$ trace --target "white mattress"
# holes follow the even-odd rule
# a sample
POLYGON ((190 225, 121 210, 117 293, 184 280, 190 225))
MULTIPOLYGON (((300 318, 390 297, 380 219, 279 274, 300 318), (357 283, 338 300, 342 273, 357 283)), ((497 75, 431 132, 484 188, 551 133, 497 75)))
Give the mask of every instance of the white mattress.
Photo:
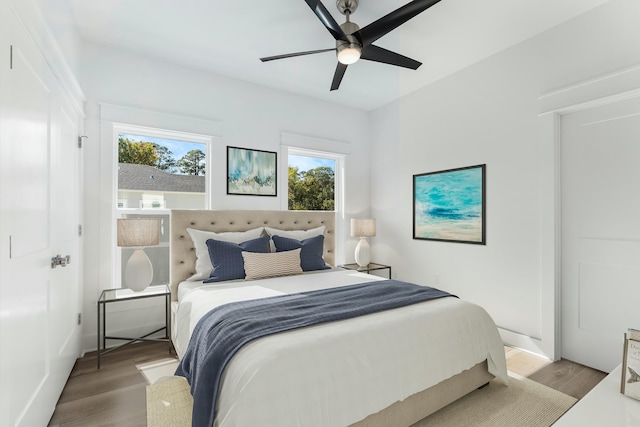
MULTIPOLYGON (((482 307, 454 298, 443 298, 392 310, 275 335, 252 342, 239 351, 226 368, 223 377, 214 425, 219 427, 268 425, 287 426, 344 426, 352 424, 399 401, 487 360, 490 372, 507 384, 507 375, 503 345, 493 321, 482 307)), ((192 330, 200 317, 214 307, 230 302, 366 282, 381 279, 376 276, 344 270, 333 270, 326 273, 209 285, 191 285, 192 290, 183 293, 177 311, 174 343, 179 356, 184 356, 192 330)))

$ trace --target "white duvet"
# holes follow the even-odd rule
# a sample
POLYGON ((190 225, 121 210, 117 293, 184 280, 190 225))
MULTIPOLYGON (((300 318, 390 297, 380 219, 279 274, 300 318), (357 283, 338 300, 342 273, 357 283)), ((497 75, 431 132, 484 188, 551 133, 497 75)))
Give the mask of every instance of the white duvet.
MULTIPOLYGON (((456 298, 443 298, 348 320, 315 326, 271 336, 254 341, 240 350, 227 366, 223 374, 214 427, 245 426, 347 426, 486 360, 491 373, 507 384, 507 375, 504 348, 493 320, 481 307, 456 298)), ((377 277, 346 270, 333 270, 327 272, 288 277, 197 286, 182 294, 175 318, 174 343, 180 359, 184 355, 193 329, 200 318, 212 308, 230 302, 381 280, 377 277)))

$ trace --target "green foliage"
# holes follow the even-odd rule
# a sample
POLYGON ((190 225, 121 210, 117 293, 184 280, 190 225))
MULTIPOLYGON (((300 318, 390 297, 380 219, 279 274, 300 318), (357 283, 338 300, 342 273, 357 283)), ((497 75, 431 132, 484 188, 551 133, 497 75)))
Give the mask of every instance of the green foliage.
POLYGON ((129 163, 146 165, 151 166, 155 166, 159 160, 156 150, 155 144, 148 142, 134 142, 127 138, 120 137, 118 141, 118 153, 119 163, 129 163))
POLYGON ((205 175, 206 163, 206 157, 205 153, 198 149, 192 150, 186 153, 181 159, 177 161, 176 165, 181 173, 191 175, 205 175))
POLYGON ((191 150, 180 159, 176 161, 171 151, 166 147, 151 142, 137 141, 133 141, 128 138, 119 137, 118 142, 118 162, 146 165, 155 167, 160 170, 173 174, 178 173, 192 175, 205 175, 206 163, 206 154, 200 150, 191 150))
POLYGON ((159 169, 164 171, 168 173, 174 173, 177 171, 176 164, 177 163, 173 156, 173 154, 167 147, 155 144, 156 153, 158 157, 157 163, 155 166, 159 169))
POLYGON ((335 208, 334 195, 335 175, 333 170, 329 167, 324 166, 306 171, 301 171, 296 167, 289 166, 288 171, 288 210, 318 210, 333 211, 335 208))

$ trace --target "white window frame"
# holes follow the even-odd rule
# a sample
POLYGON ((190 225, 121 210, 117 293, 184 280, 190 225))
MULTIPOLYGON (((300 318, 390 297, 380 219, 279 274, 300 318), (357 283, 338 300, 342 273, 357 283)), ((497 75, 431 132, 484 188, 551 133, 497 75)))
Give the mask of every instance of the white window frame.
MULTIPOLYGON (((112 230, 113 241, 116 242, 117 228, 117 219, 127 215, 170 215, 170 209, 162 208, 145 209, 141 208, 118 208, 118 138, 121 133, 176 140, 181 141, 205 144, 206 148, 205 183, 205 204, 203 209, 210 209, 211 205, 212 171, 213 149, 214 137, 186 132, 119 123, 113 123, 113 175, 114 179, 112 200, 113 210, 112 230)), ((111 284, 113 288, 122 287, 120 278, 122 277, 121 248, 113 244, 113 267, 114 279, 111 284)))
POLYGON ((344 155, 342 154, 309 149, 289 146, 283 146, 281 169, 283 171, 284 179, 282 179, 281 194, 286 196, 281 198, 281 210, 288 210, 288 168, 289 164, 288 159, 288 155, 294 155, 327 159, 334 161, 334 213, 342 213, 344 204, 343 200, 344 188, 344 155))
POLYGON ((279 188, 281 196, 281 210, 288 210, 288 154, 290 149, 292 153, 304 155, 318 156, 335 159, 335 190, 334 194, 335 200, 336 228, 336 263, 344 262, 345 256, 345 240, 347 227, 346 225, 345 210, 346 166, 347 156, 351 155, 351 145, 345 142, 286 132, 281 132, 280 166, 280 177, 284 177, 279 184, 279 188))

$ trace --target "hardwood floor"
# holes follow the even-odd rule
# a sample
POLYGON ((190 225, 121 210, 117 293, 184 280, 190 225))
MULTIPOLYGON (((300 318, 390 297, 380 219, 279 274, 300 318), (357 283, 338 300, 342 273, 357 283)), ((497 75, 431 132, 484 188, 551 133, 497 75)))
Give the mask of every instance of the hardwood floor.
MULTIPOLYGON (((71 427, 124 426, 129 427, 146 426, 145 380, 135 365, 169 357, 167 343, 141 343, 129 346, 106 356, 102 361, 102 369, 96 370, 96 353, 90 353, 77 361, 58 403, 49 426, 71 427)), ((552 363, 547 360, 513 348, 505 347, 508 370, 577 398, 581 398, 605 377, 605 373, 571 362, 563 360, 552 363)))
POLYGON ((581 399, 608 374, 567 360, 561 360, 556 362, 552 362, 529 353, 508 347, 505 347, 505 352, 508 370, 576 398, 581 399))
POLYGON ((146 397, 145 390, 147 383, 136 367, 139 364, 169 357, 167 343, 141 343, 126 347, 103 357, 100 370, 97 369, 96 353, 90 353, 77 361, 57 405, 49 426, 79 427, 106 426, 124 426, 129 427, 146 426, 146 397))

